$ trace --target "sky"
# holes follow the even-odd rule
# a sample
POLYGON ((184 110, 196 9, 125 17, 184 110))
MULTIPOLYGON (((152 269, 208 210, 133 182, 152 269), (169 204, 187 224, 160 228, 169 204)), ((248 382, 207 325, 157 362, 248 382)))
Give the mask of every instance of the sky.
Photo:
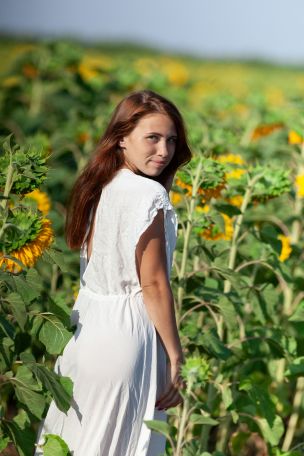
POLYGON ((0 33, 41 37, 75 37, 80 40, 97 42, 104 41, 126 41, 150 46, 170 52, 180 52, 207 58, 260 59, 268 62, 304 65, 304 40, 303 36, 304 16, 304 0, 186 0, 154 0, 149 2, 142 0, 0 0, 0 33))

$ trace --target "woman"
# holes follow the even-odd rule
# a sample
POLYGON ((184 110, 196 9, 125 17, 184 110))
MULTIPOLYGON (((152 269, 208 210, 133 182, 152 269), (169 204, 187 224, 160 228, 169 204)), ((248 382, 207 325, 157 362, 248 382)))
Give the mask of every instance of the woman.
MULTIPOLYGON (((54 369, 58 374, 70 377, 73 381, 73 401, 67 414, 59 411, 53 400, 44 420, 40 426, 36 443, 42 444, 46 433, 58 434, 65 440, 74 456, 156 456, 165 451, 165 437, 147 428, 144 420, 166 420, 166 410, 183 402, 178 390, 183 384, 180 374, 180 367, 184 360, 175 318, 173 297, 169 279, 177 233, 177 217, 168 196, 176 170, 191 160, 191 152, 187 144, 185 127, 180 113, 172 102, 149 89, 130 93, 118 104, 94 154, 76 181, 69 201, 66 225, 66 239, 70 248, 80 248, 80 290, 72 311, 71 322, 77 325, 76 331, 57 360, 54 369)), ((43 454, 38 446, 35 455, 43 454)))

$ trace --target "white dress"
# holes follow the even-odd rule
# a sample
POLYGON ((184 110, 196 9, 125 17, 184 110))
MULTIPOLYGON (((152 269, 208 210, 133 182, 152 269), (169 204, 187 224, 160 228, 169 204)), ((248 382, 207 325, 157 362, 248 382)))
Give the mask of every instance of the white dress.
MULTIPOLYGON (((123 167, 103 189, 97 209, 90 260, 87 262, 87 242, 83 243, 80 253, 80 289, 71 314, 71 322, 77 325, 76 331, 56 360, 54 371, 61 375, 71 377, 74 383, 72 404, 66 414, 58 409, 53 399, 46 416, 39 426, 36 443, 43 443, 45 433, 57 434, 65 440, 74 456, 158 456, 165 451, 165 437, 149 429, 143 420, 167 420, 167 412, 155 409, 155 402, 165 389, 166 379, 166 354, 159 336, 146 310, 136 269, 135 248, 140 236, 151 223, 159 209, 163 207, 165 229, 168 278, 170 275, 177 234, 177 216, 171 204, 166 190, 160 183, 134 173, 123 167)), ((36 448, 34 456, 43 455, 42 450, 36 448)))

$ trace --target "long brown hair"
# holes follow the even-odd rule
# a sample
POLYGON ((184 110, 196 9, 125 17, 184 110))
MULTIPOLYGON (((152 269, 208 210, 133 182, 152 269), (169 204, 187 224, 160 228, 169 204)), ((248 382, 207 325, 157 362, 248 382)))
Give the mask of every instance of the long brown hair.
POLYGON ((182 117, 176 106, 169 100, 151 90, 139 90, 131 93, 120 101, 113 113, 109 123, 104 133, 100 139, 92 156, 76 180, 71 191, 67 206, 67 212, 65 228, 65 234, 67 245, 72 249, 80 248, 84 240, 91 208, 94 214, 98 204, 103 187, 110 182, 116 173, 124 164, 124 155, 120 152, 119 142, 123 137, 129 135, 143 116, 154 113, 160 113, 168 115, 174 123, 177 134, 177 139, 175 153, 168 165, 159 176, 148 177, 164 185, 168 176, 191 160, 192 154, 187 142, 186 128, 182 117))

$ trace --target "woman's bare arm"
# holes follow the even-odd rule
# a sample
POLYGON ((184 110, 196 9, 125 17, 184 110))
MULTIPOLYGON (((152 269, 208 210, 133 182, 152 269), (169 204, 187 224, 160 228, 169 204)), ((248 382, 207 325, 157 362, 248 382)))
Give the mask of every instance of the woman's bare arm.
POLYGON ((160 209, 151 224, 139 239, 136 249, 136 259, 137 271, 142 289, 144 302, 150 318, 159 334, 172 365, 183 361, 183 354, 176 323, 174 304, 174 300, 169 280, 168 279, 166 269, 166 252, 164 226, 164 214, 162 209, 160 209))

